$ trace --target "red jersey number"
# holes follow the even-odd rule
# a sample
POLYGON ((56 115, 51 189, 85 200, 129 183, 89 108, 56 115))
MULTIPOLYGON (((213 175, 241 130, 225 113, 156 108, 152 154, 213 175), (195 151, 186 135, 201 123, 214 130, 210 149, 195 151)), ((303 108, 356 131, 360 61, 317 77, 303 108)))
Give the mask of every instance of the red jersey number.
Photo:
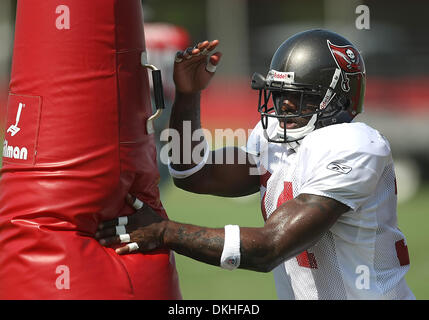
MULTIPOLYGON (((307 250, 305 251, 304 251, 296 257, 299 266, 307 268, 316 269, 317 269, 317 262, 315 257, 314 254, 307 250)), ((293 190, 292 183, 290 182, 284 182, 284 188, 278 199, 277 204, 277 208, 287 201, 293 199, 293 190)))

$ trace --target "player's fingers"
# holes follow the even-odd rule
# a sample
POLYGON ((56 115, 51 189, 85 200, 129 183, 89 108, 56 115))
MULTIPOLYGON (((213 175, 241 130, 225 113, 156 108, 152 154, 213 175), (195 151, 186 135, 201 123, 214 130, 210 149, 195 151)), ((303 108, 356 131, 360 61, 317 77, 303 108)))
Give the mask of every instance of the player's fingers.
POLYGON ((118 218, 117 218, 101 222, 99 224, 97 228, 99 230, 105 229, 106 228, 110 228, 114 226, 121 225, 126 225, 128 222, 128 218, 126 217, 120 217, 118 218))
POLYGON ((206 41, 201 42, 196 45, 196 49, 197 47, 200 51, 207 47, 209 45, 209 41, 205 40, 206 41))
POLYGON ((101 230, 100 230, 95 233, 95 239, 99 240, 100 239, 113 236, 116 235, 116 231, 115 228, 109 228, 101 230))
MULTIPOLYGON (((205 40, 207 41, 200 42, 194 47, 193 56, 200 56, 202 54, 203 50, 205 50, 209 44, 209 41, 205 40), (194 50, 197 49, 199 50, 194 50)), ((204 51, 207 52, 207 51, 208 50, 204 51)))
POLYGON ((194 57, 197 57, 201 55, 201 50, 195 47, 190 48, 186 49, 184 55, 183 53, 184 59, 188 60, 194 57))
POLYGON ((191 54, 194 56, 198 56, 201 55, 201 50, 199 49, 200 43, 199 43, 194 46, 191 54))
POLYGON ((219 43, 219 40, 212 40, 214 41, 210 41, 207 47, 208 50, 211 51, 216 48, 219 43))
POLYGON ((136 198, 136 197, 128 193, 126 197, 126 201, 129 205, 133 206, 134 202, 136 198))
POLYGON ((122 216, 124 217, 120 217, 110 220, 101 222, 98 226, 98 230, 100 230, 113 227, 116 226, 122 225, 124 226, 128 224, 128 217, 126 216, 122 216))
POLYGON ((206 67, 206 71, 211 72, 209 73, 214 73, 216 70, 217 66, 220 61, 221 57, 221 53, 220 52, 216 52, 211 56, 210 57, 206 67))
POLYGON ((178 51, 177 53, 176 51, 175 59, 175 63, 179 63, 183 61, 183 51, 178 51))
POLYGON ((98 230, 101 230, 106 228, 110 228, 114 226, 118 225, 118 218, 117 218, 110 220, 101 222, 98 226, 98 230))
POLYGON ((144 204, 144 202, 143 202, 136 197, 130 194, 127 194, 126 200, 128 204, 135 208, 134 209, 138 210, 142 208, 143 208, 144 204))
POLYGON ((121 242, 120 236, 112 236, 114 237, 109 237, 100 239, 99 242, 102 246, 107 246, 105 247, 111 246, 116 244, 120 244, 121 242))
POLYGON ((183 57, 188 60, 189 58, 190 60, 191 56, 192 48, 188 47, 184 52, 183 57))
POLYGON ((215 48, 216 48, 219 43, 219 41, 218 40, 214 40, 210 42, 206 45, 206 46, 202 51, 201 53, 204 55, 210 55, 215 48))
POLYGON ((210 55, 213 49, 218 45, 219 41, 215 40, 210 42, 206 40, 197 44, 196 46, 192 47, 188 47, 186 50, 177 52, 175 58, 175 62, 178 63, 182 62, 184 59, 188 60, 195 56, 204 55, 210 55))
POLYGON ((127 225, 129 220, 127 216, 122 216, 124 217, 119 217, 118 220, 117 225, 119 226, 123 225, 121 226, 125 226, 127 225))
POLYGON ((183 55, 184 59, 188 60, 192 58, 194 54, 195 54, 200 51, 199 50, 193 47, 188 47, 185 51, 183 55))
POLYGON ((126 233, 128 232, 126 228, 126 227, 122 225, 123 226, 116 226, 99 230, 96 232, 95 237, 97 239, 99 239, 109 237, 116 235, 128 234, 126 233))
POLYGON ((128 245, 116 249, 115 252, 120 255, 131 253, 139 250, 139 247, 137 243, 135 242, 134 242, 127 244, 128 245))
POLYGON ((218 52, 214 53, 214 54, 210 56, 209 61, 211 63, 216 66, 217 65, 218 65, 221 59, 222 55, 222 53, 221 52, 218 52))

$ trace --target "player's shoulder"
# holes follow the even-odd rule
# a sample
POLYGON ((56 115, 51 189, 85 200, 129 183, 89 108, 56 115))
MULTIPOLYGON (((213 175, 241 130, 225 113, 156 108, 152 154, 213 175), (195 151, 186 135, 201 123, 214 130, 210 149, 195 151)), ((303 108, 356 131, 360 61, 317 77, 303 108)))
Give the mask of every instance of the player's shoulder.
POLYGON ((352 123, 345 123, 332 125, 315 130, 308 135, 303 139, 302 146, 303 148, 321 152, 320 153, 337 151, 338 152, 343 152, 366 153, 384 157, 390 155, 391 152, 388 140, 375 129, 364 123, 360 122, 354 122, 352 123))
POLYGON ((267 124, 266 133, 264 133, 264 129, 260 120, 257 123, 251 132, 248 138, 246 147, 245 152, 253 154, 259 154, 261 150, 268 150, 268 143, 266 135, 271 136, 275 135, 276 125, 278 123, 276 119, 269 118, 267 124))

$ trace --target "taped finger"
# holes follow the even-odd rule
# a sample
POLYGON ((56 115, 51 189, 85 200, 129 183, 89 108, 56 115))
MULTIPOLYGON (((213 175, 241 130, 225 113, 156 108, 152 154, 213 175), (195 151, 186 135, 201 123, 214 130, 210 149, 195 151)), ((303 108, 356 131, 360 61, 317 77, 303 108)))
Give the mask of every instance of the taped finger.
POLYGON ((144 202, 143 202, 137 198, 136 197, 133 203, 133 207, 137 210, 141 209, 144 205, 144 202))
POLYGON ((143 202, 136 197, 132 196, 131 194, 127 194, 127 195, 126 199, 128 203, 129 204, 134 207, 134 209, 138 210, 142 208, 144 206, 144 202, 143 202))
POLYGON ((130 236, 127 232, 126 234, 123 234, 119 235, 119 239, 121 243, 129 243, 130 241, 130 236))
POLYGON ((131 252, 138 251, 139 247, 137 243, 135 242, 131 242, 133 243, 129 243, 127 246, 129 250, 129 252, 131 252))
POLYGON ((119 217, 118 220, 118 226, 124 226, 128 224, 128 217, 126 216, 122 217, 119 217))
POLYGON ((183 53, 180 51, 176 53, 175 60, 176 63, 179 63, 183 61, 183 53))
POLYGON ((217 66, 214 65, 209 61, 206 66, 206 70, 209 72, 214 73, 216 70, 217 66))
POLYGON ((201 52, 202 55, 209 55, 210 53, 209 49, 208 51, 207 48, 204 48, 201 52))
POLYGON ((186 60, 188 60, 192 58, 192 52, 194 48, 187 48, 184 53, 183 56, 186 60))
POLYGON ((115 227, 116 229, 116 235, 122 235, 127 233, 126 230, 125 226, 117 226, 115 227))

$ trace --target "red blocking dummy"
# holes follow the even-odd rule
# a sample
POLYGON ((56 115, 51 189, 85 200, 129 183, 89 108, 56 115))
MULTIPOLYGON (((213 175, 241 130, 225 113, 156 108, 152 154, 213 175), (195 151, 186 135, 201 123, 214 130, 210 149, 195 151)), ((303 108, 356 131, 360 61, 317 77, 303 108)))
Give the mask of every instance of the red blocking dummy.
POLYGON ((160 201, 158 186, 159 175, 156 163, 156 151, 154 137, 146 133, 146 121, 152 112, 151 108, 147 70, 140 65, 141 52, 145 50, 143 27, 143 14, 140 0, 70 0, 66 1, 44 0, 18 0, 14 50, 10 90, 4 124, 3 164, 0 181, 0 299, 181 299, 173 253, 169 251, 119 256, 110 248, 104 248, 93 238, 99 222, 132 213, 132 209, 124 201, 128 192, 137 196, 160 214, 167 217, 160 201))

